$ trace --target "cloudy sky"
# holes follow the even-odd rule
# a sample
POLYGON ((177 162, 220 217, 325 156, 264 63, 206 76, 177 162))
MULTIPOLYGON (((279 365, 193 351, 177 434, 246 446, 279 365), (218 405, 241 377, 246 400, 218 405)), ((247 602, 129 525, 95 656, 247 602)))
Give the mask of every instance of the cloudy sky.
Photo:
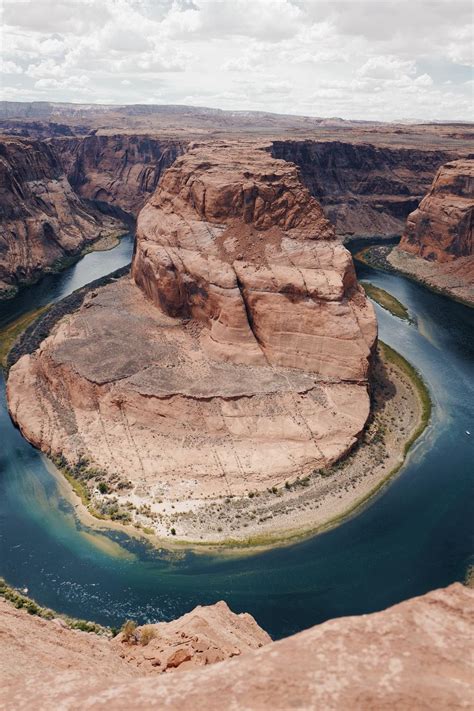
POLYGON ((7 100, 39 100, 108 103, 176 103, 245 110, 260 110, 311 115, 384 120, 413 119, 473 119, 473 2, 466 0, 104 0, 2 0, 2 95, 7 100))

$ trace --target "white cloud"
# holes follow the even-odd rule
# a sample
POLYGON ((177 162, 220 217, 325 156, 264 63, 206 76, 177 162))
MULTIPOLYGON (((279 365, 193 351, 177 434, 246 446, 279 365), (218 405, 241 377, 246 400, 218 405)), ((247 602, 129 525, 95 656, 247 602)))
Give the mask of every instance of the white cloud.
POLYGON ((22 74, 23 70, 21 66, 12 61, 0 59, 0 72, 3 74, 22 74))
POLYGON ((409 115, 415 118, 469 118, 472 113, 472 86, 466 65, 472 64, 472 9, 466 0, 231 0, 3 0, 2 61, 4 98, 100 101, 122 103, 189 103, 233 109, 263 110, 361 118, 396 119, 409 115))

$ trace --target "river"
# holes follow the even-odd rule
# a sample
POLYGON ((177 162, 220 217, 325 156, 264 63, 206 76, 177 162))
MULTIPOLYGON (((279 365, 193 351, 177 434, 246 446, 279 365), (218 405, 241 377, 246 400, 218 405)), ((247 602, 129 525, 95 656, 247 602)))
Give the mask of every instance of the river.
MULTIPOLYGON (((46 469, 44 457, 23 439, 7 414, 3 380, 0 392, 0 574, 12 585, 28 588, 28 594, 43 605, 74 616, 116 626, 131 617, 140 622, 172 619, 199 605, 225 599, 235 612, 248 611, 276 639, 333 617, 371 612, 465 577, 473 549, 474 375, 474 311, 433 293, 407 279, 359 265, 359 276, 387 290, 407 306, 417 325, 402 322, 377 306, 380 336, 420 370, 432 394, 434 409, 431 424, 415 445, 398 477, 357 514, 335 529, 293 545, 256 553, 231 556, 161 551, 117 531, 100 533, 79 523, 65 494, 65 487, 46 469)), ((60 275, 50 275, 0 307, 0 326, 8 323, 26 311, 62 297, 78 287, 129 262, 134 244, 129 236, 114 250, 89 254, 60 275)))

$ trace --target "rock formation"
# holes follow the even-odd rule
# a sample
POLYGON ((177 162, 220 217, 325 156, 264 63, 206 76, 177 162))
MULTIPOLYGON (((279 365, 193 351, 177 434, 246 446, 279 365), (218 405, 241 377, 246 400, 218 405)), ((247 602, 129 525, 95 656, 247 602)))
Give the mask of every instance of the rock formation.
POLYGON ((123 681, 128 678, 205 666, 247 653, 271 642, 270 636, 258 626, 253 617, 246 613, 234 614, 223 601, 204 607, 199 606, 176 620, 135 627, 130 634, 119 633, 115 638, 70 629, 62 619, 47 620, 34 616, 0 598, 0 638, 2 650, 9 652, 0 658, 0 675, 3 693, 7 689, 7 698, 2 694, 2 708, 9 695, 25 682, 25 674, 33 671, 36 678, 47 676, 53 670, 59 677, 73 670, 90 675, 98 674, 104 679, 123 681))
POLYGON ((96 135, 81 137, 54 139, 52 145, 64 168, 71 185, 78 195, 96 202, 105 203, 116 209, 136 216, 147 198, 154 192, 163 173, 185 149, 186 142, 175 139, 160 139, 139 135, 123 135, 96 135))
POLYGON ((439 166, 451 157, 445 150, 421 150, 414 148, 380 146, 363 143, 337 141, 279 140, 272 143, 272 155, 293 162, 299 166, 304 183, 311 193, 319 202, 340 235, 370 236, 397 235, 403 231, 406 218, 411 211, 415 209, 428 188, 439 166))
POLYGON ((351 257, 335 236, 319 205, 304 188, 294 165, 274 159, 256 144, 223 142, 196 144, 167 171, 156 192, 139 215, 131 281, 124 279, 91 293, 80 310, 60 322, 36 352, 22 357, 10 371, 8 390, 10 412, 26 437, 44 451, 63 455, 71 464, 83 457, 106 472, 112 490, 123 479, 129 480, 135 494, 156 508, 163 499, 184 500, 194 497, 240 495, 277 484, 327 465, 351 449, 369 414, 368 375, 376 334, 375 313, 356 280, 351 257))
MULTIPOLYGON (((219 619, 218 650, 223 637, 242 653, 235 657, 203 669, 191 669, 192 659, 178 667, 179 674, 170 667, 164 675, 160 666, 144 663, 138 667, 120 641, 110 642, 82 632, 74 632, 10 609, 4 602, 0 607, 0 632, 4 653, 0 669, 4 680, 2 699, 7 711, 34 708, 38 711, 54 708, 81 709, 112 708, 116 710, 138 707, 174 710, 202 708, 223 711, 237 708, 252 711, 323 708, 336 711, 347 708, 362 711, 369 709, 387 709, 398 711, 461 709, 472 707, 474 673, 471 645, 474 628, 474 592, 458 583, 373 614, 332 620, 275 643, 267 644, 264 634, 251 618, 227 612, 219 619)), ((204 628, 206 640, 215 632, 213 616, 208 626, 209 612, 225 610, 220 605, 198 609, 175 624, 187 634, 186 617, 199 618, 199 629, 190 633, 196 637, 204 628)), ((145 660, 148 647, 142 647, 145 660)))
POLYGON ((45 142, 27 139, 3 137, 0 142, 0 291, 7 292, 15 289, 22 281, 33 280, 65 257, 77 254, 88 244, 111 231, 117 231, 123 227, 120 223, 93 210, 74 193, 54 152, 45 142))
POLYGON ((406 228, 399 246, 390 256, 389 260, 394 266, 410 273, 431 285, 466 301, 474 303, 474 251, 473 232, 474 210, 474 159, 463 159, 447 163, 440 168, 429 191, 417 210, 410 214, 407 220, 406 228))

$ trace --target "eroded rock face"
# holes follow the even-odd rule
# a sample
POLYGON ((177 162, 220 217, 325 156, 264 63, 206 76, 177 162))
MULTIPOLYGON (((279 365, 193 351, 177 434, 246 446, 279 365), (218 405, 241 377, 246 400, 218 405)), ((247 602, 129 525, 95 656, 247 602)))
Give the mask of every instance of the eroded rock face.
POLYGON ((56 139, 52 141, 53 147, 64 168, 71 185, 81 197, 109 205, 136 216, 147 198, 154 192, 163 173, 185 149, 186 142, 175 139, 159 139, 151 137, 122 134, 123 135, 97 135, 56 139))
POLYGON ((428 189, 439 166, 451 157, 447 151, 382 146, 341 141, 279 140, 273 142, 271 150, 273 155, 295 163, 299 166, 304 183, 320 203, 339 234, 367 236, 397 235, 402 233, 408 214, 414 210, 428 189))
POLYGON ((79 311, 62 320, 34 354, 25 356, 11 369, 7 387, 11 414, 27 438, 44 451, 62 454, 72 463, 82 455, 107 472, 112 487, 120 479, 131 480, 132 494, 148 501, 237 495, 278 484, 333 462, 353 446, 369 414, 368 377, 372 350, 376 339, 376 322, 372 307, 357 284, 350 255, 337 240, 319 205, 302 185, 295 167, 274 159, 254 144, 217 143, 196 145, 167 172, 154 196, 140 212, 131 282, 126 278, 92 293, 79 311))
POLYGON ((34 279, 64 257, 77 254, 86 245, 112 230, 116 231, 121 227, 120 223, 95 211, 85 204, 73 191, 54 152, 45 142, 28 139, 5 137, 0 139, 0 290, 7 290, 26 280, 34 279))
POLYGON ((474 305, 474 249, 473 232, 474 210, 474 159, 463 159, 447 163, 440 168, 430 190, 417 209, 409 215, 404 233, 398 248, 391 253, 389 260, 394 266, 410 274, 432 286, 474 305))
MULTIPOLYGON (((89 671, 87 652, 82 663, 78 658, 70 669, 58 671, 61 661, 54 646, 46 665, 37 650, 45 631, 36 629, 35 642, 27 652, 21 638, 24 663, 17 667, 4 692, 5 708, 18 710, 34 707, 40 711, 51 708, 90 709, 111 708, 119 710, 137 706, 146 708, 176 710, 202 708, 221 711, 239 708, 255 711, 322 708, 336 711, 347 708, 363 711, 370 709, 387 709, 399 711, 461 709, 471 708, 473 670, 471 642, 474 631, 474 592, 458 584, 405 602, 375 614, 335 619, 278 642, 272 643, 207 668, 153 676, 145 664, 142 671, 125 664, 126 670, 118 669, 113 677, 102 671, 106 663, 98 661, 95 672, 88 673, 85 685, 83 666, 89 671), (128 670, 139 678, 129 678, 128 670)), ((4 666, 11 669, 18 656, 18 645, 11 646, 12 653, 6 656, 4 666)), ((9 642, 15 629, 14 623, 9 626, 9 642)), ((36 621, 24 615, 32 629, 36 621)), ((90 639, 94 636, 72 633, 90 639)))
POLYGON ((271 642, 270 636, 257 624, 252 616, 246 613, 234 614, 223 600, 211 606, 199 606, 176 620, 151 624, 137 628, 126 642, 123 632, 113 639, 68 628, 61 619, 47 620, 32 616, 2 599, 0 603, 0 636, 2 651, 0 659, 0 677, 2 681, 2 704, 10 702, 9 694, 15 695, 16 688, 26 682, 25 676, 40 678, 52 672, 60 676, 73 669, 89 675, 99 674, 104 679, 123 681, 128 678, 205 666, 247 653, 271 642))
POLYGON ((271 160, 262 150, 230 144, 197 145, 168 171, 159 190, 141 212, 137 227, 137 247, 132 270, 134 280, 151 300, 168 316, 197 320, 207 326, 204 347, 211 356, 236 363, 290 367, 343 380, 361 380, 366 379, 370 353, 375 335, 373 314, 357 285, 351 258, 347 250, 335 241, 334 232, 318 204, 303 186, 294 166, 283 161, 271 160))
POLYGON ((148 671, 156 673, 177 669, 181 671, 222 661, 262 647, 271 642, 270 636, 257 624, 252 616, 246 613, 236 614, 231 611, 225 602, 221 601, 214 605, 208 606, 199 606, 176 620, 148 625, 137 629, 136 634, 136 643, 126 640, 124 634, 120 634, 110 642, 115 652, 131 664, 139 667, 141 673, 148 671), (149 640, 145 646, 143 640, 148 633, 149 640))
POLYGON ((440 168, 429 191, 422 201, 418 209, 409 215, 404 233, 399 248, 409 253, 414 254, 430 261, 445 262, 459 258, 472 256, 474 252, 473 233, 474 209, 474 159, 464 159, 447 163, 440 168))

